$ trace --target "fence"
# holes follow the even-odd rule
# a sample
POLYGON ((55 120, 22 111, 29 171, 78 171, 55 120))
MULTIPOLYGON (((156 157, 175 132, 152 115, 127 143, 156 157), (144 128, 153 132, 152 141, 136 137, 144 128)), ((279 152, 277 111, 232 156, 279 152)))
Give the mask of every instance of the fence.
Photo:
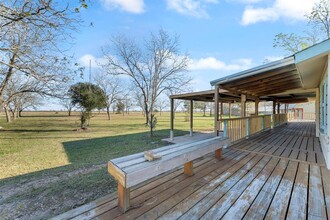
POLYGON ((297 115, 296 116, 294 112, 290 112, 286 115, 288 115, 288 119, 289 121, 296 120, 315 120, 315 113, 309 112, 304 112, 300 118, 297 115))
POLYGON ((227 137, 233 142, 237 141, 243 138, 249 137, 251 135, 280 125, 288 121, 287 114, 275 114, 273 115, 255 116, 239 118, 227 119, 223 119, 219 121, 220 125, 218 126, 223 128, 224 137, 227 137))

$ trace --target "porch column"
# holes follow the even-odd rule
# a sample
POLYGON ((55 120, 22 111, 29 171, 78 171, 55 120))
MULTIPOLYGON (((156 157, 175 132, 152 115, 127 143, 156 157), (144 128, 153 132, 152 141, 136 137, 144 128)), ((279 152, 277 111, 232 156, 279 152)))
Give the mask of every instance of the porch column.
POLYGON ((316 92, 315 109, 315 116, 316 132, 316 137, 319 137, 320 129, 320 92, 319 88, 316 88, 316 92))
POLYGON ((193 136, 193 100, 190 100, 190 136, 193 136))
POLYGON ((273 101, 273 114, 276 114, 276 101, 273 101))
POLYGON ((241 117, 246 117, 246 95, 245 94, 241 94, 241 117))
POLYGON ((258 96, 255 100, 255 115, 257 116, 258 115, 259 103, 260 101, 258 96))
POLYGON ((232 111, 231 107, 231 103, 229 101, 229 110, 228 108, 229 114, 229 118, 231 118, 232 111))
POLYGON ((171 98, 170 103, 170 140, 173 140, 174 136, 174 99, 171 98))
MULTIPOLYGON (((222 119, 223 111, 223 102, 221 102, 220 105, 220 121, 222 119)), ((222 131, 223 131, 222 123, 219 123, 219 130, 222 131)))
POLYGON ((280 114, 280 103, 278 101, 277 106, 277 113, 280 114))
POLYGON ((219 116, 219 87, 217 84, 215 87, 214 104, 214 131, 216 136, 219 136, 218 126, 219 116))

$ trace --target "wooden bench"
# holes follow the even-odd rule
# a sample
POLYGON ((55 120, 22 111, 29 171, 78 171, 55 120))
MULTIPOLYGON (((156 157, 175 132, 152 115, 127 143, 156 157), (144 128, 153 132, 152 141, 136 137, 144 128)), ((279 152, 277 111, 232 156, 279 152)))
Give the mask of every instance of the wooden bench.
POLYGON ((184 173, 187 175, 193 175, 193 160, 215 151, 215 157, 220 159, 222 155, 222 148, 228 147, 230 140, 222 137, 215 137, 209 139, 193 142, 195 143, 184 143, 167 146, 153 150, 153 152, 161 156, 161 158, 153 161, 146 160, 143 152, 115 159, 109 161, 108 166, 108 171, 118 182, 118 206, 122 212, 126 212, 130 206, 130 188, 159 175, 163 173, 184 165, 184 173))

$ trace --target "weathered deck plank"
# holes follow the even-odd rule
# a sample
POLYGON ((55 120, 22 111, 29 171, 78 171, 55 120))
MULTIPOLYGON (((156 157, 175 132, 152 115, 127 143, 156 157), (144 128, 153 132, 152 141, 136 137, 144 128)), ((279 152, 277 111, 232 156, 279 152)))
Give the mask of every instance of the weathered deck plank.
POLYGON ((308 187, 308 183, 309 165, 307 164, 300 163, 298 169, 297 174, 294 185, 291 197, 290 205, 288 210, 287 217, 289 219, 306 219, 307 212, 307 208, 306 203, 307 205, 308 187))
POLYGON ((273 172, 279 161, 280 160, 276 158, 272 158, 271 160, 252 182, 244 191, 223 217, 223 219, 229 219, 227 220, 236 219, 242 219, 261 189, 271 174, 273 172))
POLYGON ((322 181, 321 176, 320 168, 319 166, 311 165, 310 168, 309 189, 308 211, 308 218, 315 219, 319 218, 320 219, 327 219, 327 217, 324 198, 322 181))
POLYGON ((295 178, 298 162, 292 161, 290 161, 288 165, 287 169, 283 176, 279 186, 278 187, 274 196, 271 204, 266 215, 265 219, 284 219, 285 217, 290 198, 294 180, 295 178))
POLYGON ((209 208, 210 207, 214 204, 226 193, 243 177, 248 173, 250 169, 262 159, 262 156, 257 155, 243 167, 230 178, 221 184, 214 190, 211 192, 188 211, 178 219, 197 219, 203 216, 205 212, 207 212, 209 208))
POLYGON ((256 164, 246 175, 237 182, 238 183, 220 199, 203 215, 201 219, 220 219, 227 211, 237 199, 245 190, 248 186, 256 177, 263 169, 267 165, 271 158, 269 157, 263 157, 261 161, 256 164))
POLYGON ((274 171, 268 179, 267 181, 256 198, 253 202, 248 211, 244 217, 244 219, 263 219, 266 213, 274 195, 279 184, 286 169, 288 164, 288 160, 280 160, 280 161, 274 171))

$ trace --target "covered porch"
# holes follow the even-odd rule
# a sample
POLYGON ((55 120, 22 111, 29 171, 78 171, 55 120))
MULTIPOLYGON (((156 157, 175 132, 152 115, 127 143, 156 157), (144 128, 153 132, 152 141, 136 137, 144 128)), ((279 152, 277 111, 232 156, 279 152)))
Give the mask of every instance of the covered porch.
POLYGON ((207 155, 193 161, 194 175, 184 175, 181 167, 163 174, 131 188, 131 207, 125 214, 118 209, 117 194, 112 194, 56 217, 53 219, 330 219, 330 147, 329 143, 330 117, 328 104, 330 99, 328 68, 330 64, 330 39, 281 60, 212 81, 215 90, 197 93, 171 96, 171 139, 173 139, 174 121, 173 100, 180 97, 190 101, 190 134, 193 135, 193 101, 197 100, 214 101, 214 135, 221 135, 231 140, 231 145, 222 154, 222 158, 215 159, 213 155, 207 155), (315 99, 315 122, 288 122, 287 107, 281 112, 281 105, 304 102, 315 99), (230 118, 222 118, 222 104, 240 102, 240 117, 230 118), (273 102, 271 114, 259 115, 259 104, 261 100, 273 102), (246 115, 246 101, 253 101, 255 105, 254 115, 246 115))
POLYGON ((284 219, 327 219, 330 215, 330 172, 326 169, 319 141, 315 134, 315 124, 311 122, 292 122, 250 137, 233 145, 224 151, 223 160, 217 160, 211 155, 195 160, 196 174, 190 177, 183 174, 181 169, 173 170, 134 188, 131 193, 133 208, 123 214, 117 207, 117 197, 116 193, 108 195, 102 198, 56 217, 54 219, 165 219, 284 219))

